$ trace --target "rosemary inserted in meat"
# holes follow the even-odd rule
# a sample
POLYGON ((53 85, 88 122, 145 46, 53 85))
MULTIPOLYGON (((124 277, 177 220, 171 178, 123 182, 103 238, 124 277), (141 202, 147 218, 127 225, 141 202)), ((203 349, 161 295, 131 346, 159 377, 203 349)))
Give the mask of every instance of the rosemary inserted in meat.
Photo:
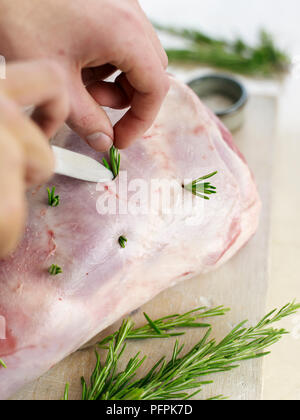
POLYGON ((58 266, 54 264, 53 263, 49 269, 50 276, 51 275, 53 275, 54 276, 62 273, 62 271, 61 267, 58 266))
POLYGON ((108 162, 105 158, 103 158, 103 162, 104 166, 112 172, 115 178, 118 176, 120 168, 120 160, 121 158, 119 150, 112 146, 110 150, 110 165, 108 162))
POLYGON ((121 247, 123 248, 127 247, 126 246, 127 241, 128 241, 126 237, 122 236, 120 236, 118 241, 121 247))
POLYGON ((7 368, 6 364, 3 362, 4 361, 0 359, 0 367, 7 368))
POLYGON ((209 200, 211 194, 216 194, 217 192, 216 187, 210 184, 210 182, 203 182, 210 178, 214 176, 219 172, 216 171, 214 172, 202 177, 195 180, 191 183, 187 185, 183 185, 185 189, 191 192, 198 197, 200 197, 206 200, 209 200))
POLYGON ((57 207, 58 206, 60 202, 60 198, 59 195, 56 195, 55 197, 55 192, 56 188, 54 186, 51 191, 49 190, 51 189, 47 188, 48 194, 48 202, 49 206, 53 207, 57 207))

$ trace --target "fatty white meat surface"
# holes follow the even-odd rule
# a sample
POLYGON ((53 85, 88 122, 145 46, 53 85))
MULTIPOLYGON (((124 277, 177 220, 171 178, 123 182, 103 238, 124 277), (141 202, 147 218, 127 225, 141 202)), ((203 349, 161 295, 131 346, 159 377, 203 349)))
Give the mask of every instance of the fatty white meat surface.
MULTIPOLYGON (((0 399, 6 399, 23 386, 41 375, 66 356, 75 351, 102 330, 126 314, 135 309, 165 289, 185 279, 215 269, 235 254, 256 231, 260 212, 260 201, 252 175, 243 157, 234 145, 230 134, 189 88, 172 78, 170 91, 152 128, 130 148, 121 152, 121 175, 115 183, 104 185, 105 193, 114 195, 117 203, 122 200, 122 211, 117 210, 116 214, 100 215, 97 210, 102 193, 96 185, 56 175, 48 185, 40 187, 28 193, 29 206, 27 227, 23 241, 13 255, 0 263, 0 321, 5 325, 4 338, 0 336, 0 358, 7 364, 7 369, 0 368, 0 399), (149 185, 152 179, 175 181, 181 186, 185 179, 195 179, 214 171, 219 173, 209 181, 217 187, 217 193, 208 201, 192 196, 193 207, 187 206, 182 212, 166 214, 160 206, 154 211, 142 214, 120 214, 136 193, 128 191, 128 197, 119 195, 115 187, 124 180, 126 170, 129 182, 138 179, 149 185), (47 187, 55 186, 60 198, 60 205, 54 209, 47 204, 47 187), (63 274, 50 276, 48 270, 53 263, 63 268, 63 274), (126 247, 122 249, 117 240, 123 234, 128 240, 126 247)), ((64 129, 55 139, 56 144, 101 160, 103 156, 93 151, 71 131, 64 129)), ((172 193, 175 201, 183 190, 179 188, 172 193)), ((112 121, 120 118, 121 112, 112 112, 112 121)), ((152 191, 152 199, 161 193, 158 188, 152 191)), ((188 199, 191 193, 185 190, 182 197, 188 199)))

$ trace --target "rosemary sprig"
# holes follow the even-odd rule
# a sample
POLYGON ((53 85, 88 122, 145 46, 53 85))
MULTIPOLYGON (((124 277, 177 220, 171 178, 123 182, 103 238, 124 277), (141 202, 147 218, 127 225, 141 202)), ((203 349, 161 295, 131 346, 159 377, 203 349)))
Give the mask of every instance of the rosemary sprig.
POLYGON ((271 76, 274 74, 279 74, 287 71, 290 64, 290 59, 286 53, 278 49, 275 45, 271 35, 264 31, 260 31, 258 42, 256 46, 252 47, 246 44, 242 39, 238 38, 234 41, 228 41, 224 39, 217 39, 209 36, 198 30, 168 27, 156 24, 156 28, 160 30, 181 38, 188 42, 187 48, 177 49, 166 49, 170 62, 186 62, 210 65, 217 68, 220 68, 247 75, 271 76))
POLYGON ((183 185, 185 189, 191 192, 198 197, 200 197, 206 200, 210 199, 209 195, 218 193, 217 192, 216 187, 212 186, 209 182, 202 182, 214 176, 219 172, 216 171, 214 172, 202 177, 195 180, 191 183, 187 185, 183 185))
POLYGON ((58 266, 54 264, 53 263, 49 269, 49 274, 53 276, 60 274, 63 272, 61 268, 61 267, 58 266))
MULTIPOLYGON (((230 310, 222 306, 215 307, 217 308, 208 309, 205 307, 200 307, 183 314, 175 314, 152 321, 148 315, 144 313, 145 318, 148 323, 144 326, 139 328, 133 329, 128 333, 127 340, 142 340, 152 338, 162 338, 177 337, 185 334, 185 332, 180 331, 169 333, 169 331, 185 328, 205 328, 210 327, 211 324, 195 322, 200 319, 226 315, 225 314, 230 310)), ((98 345, 101 348, 107 348, 106 345, 109 342, 119 333, 117 332, 103 339, 98 345)))
POLYGON ((122 236, 120 236, 118 241, 121 247, 123 248, 127 247, 126 246, 127 241, 128 241, 126 237, 122 236))
POLYGON ((3 368, 7 368, 7 367, 3 360, 0 359, 0 368, 2 365, 3 368))
POLYGON ((119 151, 113 145, 110 150, 110 165, 105 158, 103 158, 103 162, 104 166, 108 169, 113 173, 115 178, 118 176, 120 168, 120 161, 121 157, 119 151))
POLYGON ((59 195, 56 195, 55 197, 55 187, 53 187, 51 191, 49 190, 51 189, 47 188, 48 194, 48 202, 49 206, 53 207, 57 207, 58 206, 60 202, 60 198, 59 195))
MULTIPOLYGON (((82 377, 82 400, 151 400, 188 399, 202 391, 202 386, 213 382, 209 381, 203 381, 202 377, 214 373, 228 371, 238 367, 238 362, 262 357, 270 353, 264 350, 277 342, 288 332, 283 329, 275 329, 270 326, 280 320, 295 313, 299 309, 300 305, 293 302, 288 304, 278 311, 274 310, 267 315, 254 327, 246 328, 245 321, 236 326, 224 339, 217 343, 214 339, 210 339, 211 328, 209 328, 203 338, 188 352, 182 356, 184 345, 180 346, 177 339, 174 347, 172 356, 168 362, 162 357, 145 376, 138 380, 134 380, 139 367, 143 364, 145 357, 141 358, 139 353, 130 359, 124 371, 118 372, 118 363, 125 349, 127 340, 133 329, 133 322, 129 320, 124 321, 117 333, 112 336, 109 342, 108 353, 105 361, 102 366, 99 355, 96 351, 96 365, 90 380, 90 386, 82 377)), ((68 399, 69 386, 67 384, 64 399, 68 399)), ((220 400, 222 396, 212 397, 220 400)))

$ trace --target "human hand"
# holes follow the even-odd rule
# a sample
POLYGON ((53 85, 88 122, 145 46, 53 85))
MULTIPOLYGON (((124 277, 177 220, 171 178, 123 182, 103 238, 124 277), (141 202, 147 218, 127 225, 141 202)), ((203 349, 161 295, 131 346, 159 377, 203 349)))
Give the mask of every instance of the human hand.
POLYGON ((68 124, 95 149, 101 151, 109 149, 113 140, 117 148, 127 147, 135 139, 143 134, 152 124, 158 112, 169 87, 169 81, 165 71, 167 64, 167 57, 153 28, 140 7, 137 0, 73 0, 68 2, 59 0, 48 0, 44 2, 37 0, 0 0, 1 23, 0 34, 0 51, 8 60, 41 57, 50 57, 62 64, 66 77, 66 82, 71 104, 71 112, 68 124), (113 128, 106 114, 99 105, 115 108, 123 108, 130 105, 130 109, 120 121, 113 128), (122 71, 113 84, 102 81, 118 69, 122 71))
POLYGON ((30 62, 11 64, 7 66, 6 79, 0 81, 0 189, 1 193, 0 208, 0 258, 9 254, 15 247, 23 232, 26 214, 26 207, 25 192, 26 188, 46 181, 52 174, 54 165, 53 156, 47 138, 53 135, 67 117, 69 111, 68 98, 63 74, 58 65, 47 60, 36 62, 30 62), (36 107, 31 119, 22 112, 22 106, 35 105, 36 107))

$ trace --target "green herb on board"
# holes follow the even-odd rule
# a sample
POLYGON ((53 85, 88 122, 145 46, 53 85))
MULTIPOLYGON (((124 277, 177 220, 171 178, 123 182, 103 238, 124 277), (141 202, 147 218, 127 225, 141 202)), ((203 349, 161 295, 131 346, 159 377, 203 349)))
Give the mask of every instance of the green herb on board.
POLYGON ((166 52, 171 63, 190 63, 207 65, 237 73, 248 75, 268 77, 282 74, 288 71, 291 61, 287 53, 279 49, 275 44, 272 36, 262 29, 259 34, 258 42, 256 46, 251 46, 241 39, 237 38, 233 41, 211 37, 201 31, 190 29, 182 29, 155 24, 157 29, 180 38, 186 42, 186 46, 182 48, 167 48, 166 52))
MULTIPOLYGON (((119 370, 119 362, 126 347, 126 340, 132 337, 133 332, 140 330, 139 339, 143 338, 143 334, 140 329, 134 330, 134 324, 130 319, 124 320, 119 330, 104 341, 108 350, 106 358, 101 361, 99 353, 96 352, 96 365, 88 384, 82 377, 82 400, 169 400, 173 399, 186 400, 200 393, 205 385, 212 384, 213 380, 204 380, 207 375, 229 371, 238 367, 240 362, 252 359, 260 358, 269 354, 266 350, 281 339, 288 332, 283 329, 276 329, 271 326, 286 317, 296 313, 300 305, 293 302, 288 304, 279 310, 274 310, 261 319, 259 323, 252 327, 246 327, 246 321, 239 324, 218 343, 211 337, 212 329, 209 327, 201 340, 190 350, 183 354, 184 346, 177 340, 174 346, 172 356, 167 360, 165 356, 156 362, 146 375, 139 379, 135 378, 147 356, 141 357, 139 353, 135 354, 128 362, 124 370, 119 370)), ((172 325, 168 325, 168 330, 176 329, 184 324, 183 317, 189 325, 189 314, 182 315, 176 315, 149 322, 144 327, 145 339, 149 337, 149 330, 158 338, 164 338, 165 326, 172 318, 172 325), (179 321, 177 326, 175 320, 179 321)), ((69 400, 69 385, 67 384, 65 390, 64 399, 69 400)), ((212 400, 225 398, 220 395, 209 398, 212 400)))

